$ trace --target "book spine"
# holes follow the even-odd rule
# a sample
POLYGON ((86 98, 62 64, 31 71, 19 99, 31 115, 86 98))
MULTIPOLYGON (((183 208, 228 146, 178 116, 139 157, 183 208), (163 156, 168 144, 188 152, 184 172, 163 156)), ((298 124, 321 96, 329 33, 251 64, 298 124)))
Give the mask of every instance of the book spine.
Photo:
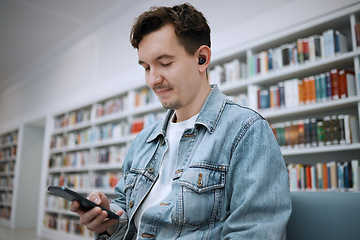
POLYGON ((353 186, 353 191, 356 192, 360 192, 360 171, 359 160, 352 160, 351 162, 352 170, 353 186))

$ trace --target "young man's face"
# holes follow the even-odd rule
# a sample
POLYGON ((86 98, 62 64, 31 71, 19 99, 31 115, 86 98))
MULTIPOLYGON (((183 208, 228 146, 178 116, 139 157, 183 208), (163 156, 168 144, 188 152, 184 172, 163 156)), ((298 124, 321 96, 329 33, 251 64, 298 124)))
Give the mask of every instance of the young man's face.
POLYGON ((168 109, 191 109, 192 105, 197 102, 197 96, 201 88, 200 73, 198 69, 198 56, 188 54, 183 46, 179 42, 174 30, 173 25, 169 24, 160 29, 145 36, 140 43, 138 49, 139 64, 144 67, 146 84, 150 87, 159 98, 163 106, 168 109))

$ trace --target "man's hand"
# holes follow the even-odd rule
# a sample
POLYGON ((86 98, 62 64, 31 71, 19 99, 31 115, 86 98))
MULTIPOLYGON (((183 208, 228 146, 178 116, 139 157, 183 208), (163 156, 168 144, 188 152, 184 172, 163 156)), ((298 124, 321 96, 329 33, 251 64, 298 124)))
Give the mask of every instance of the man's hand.
MULTIPOLYGON (((80 223, 87 227, 86 228, 95 233, 98 234, 102 233, 106 231, 111 235, 115 232, 118 226, 118 220, 112 219, 107 218, 107 212, 98 207, 96 207, 90 210, 86 211, 80 207, 80 203, 77 201, 73 201, 70 205, 70 211, 74 212, 78 214, 80 218, 80 223)), ((108 198, 103 193, 96 191, 89 194, 88 199, 101 206, 107 209, 110 209, 108 198)), ((121 216, 123 212, 119 211, 115 214, 121 216)))

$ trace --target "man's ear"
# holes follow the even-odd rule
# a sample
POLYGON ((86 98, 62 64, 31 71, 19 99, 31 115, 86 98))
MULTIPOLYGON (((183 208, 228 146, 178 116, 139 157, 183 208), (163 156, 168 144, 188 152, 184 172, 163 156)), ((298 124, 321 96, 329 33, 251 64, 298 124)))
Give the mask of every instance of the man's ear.
POLYGON ((200 73, 205 72, 208 67, 210 63, 211 57, 211 50, 208 46, 204 45, 201 45, 197 51, 196 51, 195 55, 197 56, 198 60, 198 68, 200 73))

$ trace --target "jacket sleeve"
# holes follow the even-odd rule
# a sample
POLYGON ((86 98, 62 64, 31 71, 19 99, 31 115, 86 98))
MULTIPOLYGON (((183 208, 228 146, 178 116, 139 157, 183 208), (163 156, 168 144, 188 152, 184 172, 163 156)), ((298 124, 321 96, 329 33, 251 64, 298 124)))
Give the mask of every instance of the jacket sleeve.
POLYGON ((221 239, 275 239, 279 240, 284 238, 286 226, 291 213, 291 201, 289 189, 288 176, 286 166, 276 139, 271 129, 266 121, 260 117, 250 121, 244 128, 240 130, 233 146, 228 177, 229 182, 226 186, 226 204, 227 218, 225 220, 221 239))

